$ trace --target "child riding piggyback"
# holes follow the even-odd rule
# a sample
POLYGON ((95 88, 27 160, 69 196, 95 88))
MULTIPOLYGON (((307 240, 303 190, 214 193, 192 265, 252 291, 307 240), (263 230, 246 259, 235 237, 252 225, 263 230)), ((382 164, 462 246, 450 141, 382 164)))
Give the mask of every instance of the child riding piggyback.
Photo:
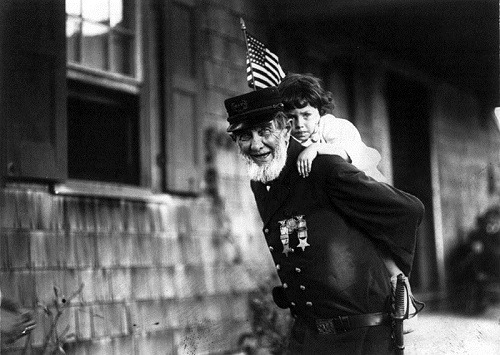
POLYGON ((297 166, 300 174, 304 177, 308 176, 313 161, 318 154, 338 155, 355 166, 369 176, 380 182, 387 182, 387 178, 376 168, 382 157, 377 150, 366 146, 362 140, 360 134, 354 125, 348 120, 335 117, 331 112, 334 107, 333 99, 331 93, 323 89, 320 79, 308 74, 297 74, 291 73, 286 76, 278 87, 282 97, 285 111, 289 118, 293 119, 292 128, 292 136, 307 148, 299 156, 297 166))
MULTIPOLYGON (((289 73, 278 86, 284 107, 284 111, 292 121, 292 137, 301 143, 305 148, 298 157, 297 162, 298 173, 305 179, 311 170, 312 163, 317 155, 338 155, 367 175, 378 181, 387 183, 387 178, 376 168, 382 158, 376 149, 368 147, 362 140, 359 132, 355 126, 348 120, 336 117, 331 113, 334 107, 333 99, 331 92, 324 90, 320 79, 310 74, 299 74, 289 73)), ((408 279, 405 279, 409 296, 409 317, 413 321, 405 324, 405 333, 412 331, 415 324, 416 314, 423 308, 423 304, 413 297, 408 279)), ((390 282, 395 290, 397 275, 403 273, 386 250, 381 249, 380 254, 391 276, 390 282)))

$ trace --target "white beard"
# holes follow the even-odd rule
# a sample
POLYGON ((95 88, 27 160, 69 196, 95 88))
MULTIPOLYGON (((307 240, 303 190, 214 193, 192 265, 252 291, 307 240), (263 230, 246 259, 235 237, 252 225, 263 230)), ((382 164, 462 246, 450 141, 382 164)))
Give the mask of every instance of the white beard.
POLYGON ((276 147, 274 151, 274 155, 272 160, 268 163, 263 165, 259 165, 254 162, 250 156, 244 155, 240 150, 240 155, 246 163, 248 171, 248 174, 251 180, 258 181, 265 183, 273 180, 277 178, 283 169, 285 165, 287 157, 286 153, 288 144, 286 140, 282 137, 279 143, 276 147))

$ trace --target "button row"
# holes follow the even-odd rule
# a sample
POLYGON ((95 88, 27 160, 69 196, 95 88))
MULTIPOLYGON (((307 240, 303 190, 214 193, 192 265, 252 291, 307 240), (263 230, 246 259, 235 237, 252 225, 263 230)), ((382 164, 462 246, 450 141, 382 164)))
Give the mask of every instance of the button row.
MULTIPOLYGON (((307 303, 306 301, 306 306, 311 307, 313 306, 313 303, 309 301, 307 303)), ((294 307, 296 306, 296 303, 295 302, 291 302, 290 305, 294 307)))
MULTIPOLYGON (((304 291, 306 288, 304 285, 301 285, 299 286, 300 290, 304 291)), ((283 283, 282 287, 286 289, 287 287, 288 289, 288 285, 287 283, 283 283)))
MULTIPOLYGON (((269 245, 269 249, 272 253, 274 251, 274 247, 270 246, 269 245)), ((294 248, 289 248, 289 252, 293 252, 292 253, 294 252, 294 248)))
MULTIPOLYGON (((301 273, 302 269, 301 271, 301 268, 297 267, 296 269, 295 267, 295 271, 298 273, 301 273)), ((278 270, 282 269, 281 268, 280 264, 276 264, 276 269, 278 270)))

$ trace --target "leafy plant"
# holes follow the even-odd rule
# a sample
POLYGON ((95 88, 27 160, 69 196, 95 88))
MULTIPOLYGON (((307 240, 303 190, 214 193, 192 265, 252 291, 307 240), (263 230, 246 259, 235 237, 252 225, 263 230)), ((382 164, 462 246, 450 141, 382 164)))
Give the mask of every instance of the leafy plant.
POLYGON ((289 312, 278 308, 272 298, 270 290, 272 287, 270 282, 263 285, 257 290, 249 295, 249 305, 252 315, 252 332, 242 334, 239 339, 240 348, 247 354, 252 355, 257 354, 261 354, 264 349, 268 353, 276 355, 286 354, 292 325, 292 318, 289 312))
MULTIPOLYGON (((83 290, 84 284, 82 283, 78 289, 68 297, 65 297, 57 286, 54 286, 54 297, 50 305, 44 304, 39 301, 37 307, 42 309, 44 311, 44 315, 49 318, 50 326, 49 330, 45 335, 41 353, 45 355, 48 354, 66 354, 64 347, 65 344, 76 336, 74 333, 68 333, 70 329, 69 323, 62 331, 59 331, 59 321, 66 310, 70 307, 71 303, 83 290)), ((28 342, 31 340, 28 338, 26 342, 25 351, 26 352, 29 345, 28 342)))

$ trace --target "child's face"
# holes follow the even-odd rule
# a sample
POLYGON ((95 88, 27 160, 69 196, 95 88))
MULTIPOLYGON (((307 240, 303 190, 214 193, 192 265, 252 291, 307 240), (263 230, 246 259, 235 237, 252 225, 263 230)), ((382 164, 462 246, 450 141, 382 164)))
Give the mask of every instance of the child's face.
POLYGON ((286 113, 289 118, 293 119, 292 135, 297 139, 302 142, 306 142, 317 129, 320 117, 320 114, 317 108, 313 107, 308 104, 308 105, 304 107, 291 110, 286 113))

